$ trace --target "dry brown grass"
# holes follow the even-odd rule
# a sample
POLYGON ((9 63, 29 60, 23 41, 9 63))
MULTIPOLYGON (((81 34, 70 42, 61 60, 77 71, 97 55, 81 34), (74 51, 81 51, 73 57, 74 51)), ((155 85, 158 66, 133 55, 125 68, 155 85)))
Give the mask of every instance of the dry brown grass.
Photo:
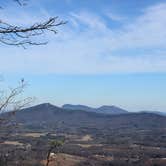
POLYGON ((102 147, 104 145, 100 144, 75 144, 83 148, 98 147, 102 147))
POLYGON ((21 135, 25 137, 30 137, 39 138, 41 136, 45 136, 47 134, 45 133, 26 133, 21 135))
MULTIPOLYGON (((54 159, 53 157, 49 164, 49 166, 75 166, 81 162, 85 161, 85 158, 78 156, 72 155, 61 153, 60 153, 56 155, 54 159)), ((45 165, 46 163, 46 161, 42 161, 41 163, 45 165)))
POLYGON ((17 146, 23 146, 24 144, 17 141, 6 141, 0 144, 4 144, 17 146))

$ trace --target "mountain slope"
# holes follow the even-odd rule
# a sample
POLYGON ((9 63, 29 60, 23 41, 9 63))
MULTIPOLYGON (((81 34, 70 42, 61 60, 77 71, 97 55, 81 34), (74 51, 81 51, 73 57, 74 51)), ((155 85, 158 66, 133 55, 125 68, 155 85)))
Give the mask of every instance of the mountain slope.
POLYGON ((81 132, 81 129, 85 129, 90 128, 90 130, 98 130, 103 132, 104 130, 119 129, 125 128, 128 129, 134 129, 136 128, 145 129, 166 128, 166 117, 150 113, 130 113, 126 114, 114 115, 99 114, 99 113, 75 110, 67 110, 54 106, 50 104, 43 104, 39 105, 22 110, 16 113, 15 118, 16 121, 24 126, 31 126, 31 128, 40 128, 48 130, 53 129, 57 129, 61 131, 62 130, 66 132, 73 132, 77 130, 81 132))
POLYGON ((115 106, 102 106, 96 109, 98 111, 95 111, 99 113, 112 114, 114 115, 119 114, 125 114, 129 112, 125 110, 115 106))
POLYGON ((84 111, 93 112, 107 114, 116 115, 121 114, 125 114, 129 112, 125 110, 115 106, 102 106, 98 108, 94 108, 83 105, 76 105, 66 104, 62 106, 63 109, 72 110, 80 110, 84 111))
POLYGON ((154 111, 140 111, 140 113, 151 113, 163 116, 166 116, 166 112, 154 111))
POLYGON ((64 109, 73 110, 80 110, 84 111, 95 112, 96 109, 88 106, 82 105, 75 105, 69 104, 65 104, 61 107, 64 109))

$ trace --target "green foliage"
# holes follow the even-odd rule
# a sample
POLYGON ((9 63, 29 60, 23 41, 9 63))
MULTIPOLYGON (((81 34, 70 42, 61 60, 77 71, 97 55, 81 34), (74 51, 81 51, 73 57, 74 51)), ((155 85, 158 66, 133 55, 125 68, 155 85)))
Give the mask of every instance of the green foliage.
POLYGON ((52 148, 53 147, 57 148, 63 146, 63 145, 65 141, 64 139, 60 140, 51 140, 49 144, 52 148))

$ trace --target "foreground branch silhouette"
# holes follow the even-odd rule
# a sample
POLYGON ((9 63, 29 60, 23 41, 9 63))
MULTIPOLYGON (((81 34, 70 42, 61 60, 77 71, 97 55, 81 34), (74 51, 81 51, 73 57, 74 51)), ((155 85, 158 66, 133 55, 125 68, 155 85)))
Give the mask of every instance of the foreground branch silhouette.
MULTIPOLYGON (((27 45, 42 45, 47 44, 47 41, 39 41, 38 42, 37 37, 49 32, 51 32, 54 34, 58 33, 57 32, 57 28, 62 25, 66 24, 66 22, 64 21, 59 20, 59 18, 57 17, 52 17, 42 22, 36 22, 33 24, 28 26, 14 25, 6 22, 1 19, 0 20, 0 43, 2 44, 18 46, 22 46, 22 47, 26 48, 27 45)), ((16 2, 21 6, 24 6, 26 0, 12 0, 16 2)))

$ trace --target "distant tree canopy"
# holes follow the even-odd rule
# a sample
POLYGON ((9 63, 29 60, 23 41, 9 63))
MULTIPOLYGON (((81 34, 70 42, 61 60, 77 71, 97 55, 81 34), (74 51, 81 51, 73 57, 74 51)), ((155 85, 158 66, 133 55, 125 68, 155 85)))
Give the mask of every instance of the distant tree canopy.
MULTIPOLYGON (((43 34, 48 32, 52 32, 55 34, 57 33, 57 29, 56 28, 66 23, 66 22, 59 20, 58 17, 52 17, 42 22, 36 22, 33 24, 28 26, 14 25, 11 24, 2 20, 4 18, 0 19, 0 43, 3 44, 9 45, 20 46, 25 47, 29 45, 40 45, 47 44, 47 41, 43 41, 39 42, 35 40, 36 38, 37 37, 43 34)), ((15 1, 21 7, 25 6, 28 1, 29 0, 7 0, 10 1, 15 1)), ((1 11, 3 8, 4 7, 0 5, 1 11)))

